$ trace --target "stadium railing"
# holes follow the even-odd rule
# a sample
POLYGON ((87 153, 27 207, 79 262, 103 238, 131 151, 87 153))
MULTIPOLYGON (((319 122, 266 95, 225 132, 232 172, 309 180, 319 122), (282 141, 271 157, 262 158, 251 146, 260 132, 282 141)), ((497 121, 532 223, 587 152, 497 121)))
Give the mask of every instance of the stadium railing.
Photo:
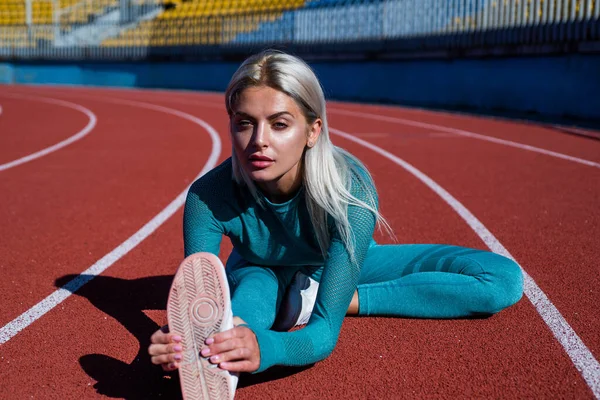
POLYGON ((441 57, 491 55, 539 52, 599 51, 600 47, 600 0, 320 0, 0 0, 0 59, 132 60, 233 57, 267 47, 277 46, 287 48, 297 53, 323 54, 329 57, 353 55, 357 57, 441 57))

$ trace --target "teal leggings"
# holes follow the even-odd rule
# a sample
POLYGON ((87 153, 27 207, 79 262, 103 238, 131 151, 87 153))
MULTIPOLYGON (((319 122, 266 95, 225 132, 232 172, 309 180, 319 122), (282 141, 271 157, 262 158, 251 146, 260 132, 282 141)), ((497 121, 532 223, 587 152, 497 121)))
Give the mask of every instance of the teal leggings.
MULTIPOLYGON (((505 257, 491 252, 449 245, 374 245, 370 247, 361 271, 358 287, 359 315, 408 317, 413 318, 457 318, 492 315, 514 304, 522 297, 523 279, 520 267, 513 261, 505 257)), ((251 326, 268 330, 273 324, 284 293, 296 271, 300 270, 318 280, 323 267, 275 267, 253 266, 241 263, 232 255, 229 260, 227 270, 232 293, 232 304, 233 314, 240 317, 251 326)))

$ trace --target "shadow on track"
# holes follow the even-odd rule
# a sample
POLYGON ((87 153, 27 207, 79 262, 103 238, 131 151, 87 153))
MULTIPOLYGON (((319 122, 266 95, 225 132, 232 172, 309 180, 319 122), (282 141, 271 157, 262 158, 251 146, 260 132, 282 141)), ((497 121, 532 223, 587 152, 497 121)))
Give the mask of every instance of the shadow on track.
MULTIPOLYGON (((117 320, 139 341, 139 352, 130 365, 108 355, 100 354, 90 354, 79 357, 80 365, 87 374, 97 382, 94 387, 98 393, 110 397, 130 399, 150 399, 181 398, 178 373, 164 373, 161 368, 152 364, 147 349, 150 344, 150 336, 161 327, 145 314, 142 310, 165 310, 169 291, 173 276, 165 275, 130 280, 104 276, 82 276, 88 283, 74 293, 89 300, 96 308, 117 320)), ((294 368, 283 368, 273 368, 261 374, 241 374, 238 389, 287 377, 302 371, 310 367, 294 368)), ((66 275, 56 280, 55 285, 62 288, 79 275, 66 275)))

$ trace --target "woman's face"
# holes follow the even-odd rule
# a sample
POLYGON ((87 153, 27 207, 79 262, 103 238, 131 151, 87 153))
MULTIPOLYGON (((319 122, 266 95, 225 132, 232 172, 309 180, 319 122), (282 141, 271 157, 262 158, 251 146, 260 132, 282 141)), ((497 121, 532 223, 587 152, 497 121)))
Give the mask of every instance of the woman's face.
POLYGON ((230 125, 233 147, 241 166, 263 191, 269 200, 276 202, 283 202, 292 196, 300 186, 302 181, 301 170, 303 152, 307 145, 312 146, 320 133, 322 123, 319 118, 310 126, 299 107, 293 99, 284 93, 266 86, 244 89, 233 108, 230 125))

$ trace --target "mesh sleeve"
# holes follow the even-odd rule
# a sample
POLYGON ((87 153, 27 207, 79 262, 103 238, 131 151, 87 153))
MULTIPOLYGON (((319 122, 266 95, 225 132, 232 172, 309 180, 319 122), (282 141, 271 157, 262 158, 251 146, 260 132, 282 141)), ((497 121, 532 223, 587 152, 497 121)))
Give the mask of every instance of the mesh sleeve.
MULTIPOLYGON (((311 364, 328 357, 334 349, 338 339, 344 317, 357 286, 361 267, 366 256, 375 227, 375 216, 369 211, 361 207, 349 206, 348 215, 351 228, 355 254, 355 263, 351 262, 350 255, 339 236, 333 235, 328 256, 321 279, 314 309, 310 320, 306 326, 302 329, 291 332, 279 332, 268 330, 255 330, 260 349, 261 361, 259 369, 255 372, 261 372, 274 365, 297 366, 311 364)), ((367 190, 375 190, 371 187, 366 189, 355 183, 353 193, 359 200, 368 201, 367 190)))
POLYGON ((183 226, 185 257, 198 252, 209 252, 218 256, 223 233, 223 229, 221 225, 214 216, 210 206, 209 205, 212 192, 215 186, 201 178, 193 184, 188 192, 184 209, 183 226))

